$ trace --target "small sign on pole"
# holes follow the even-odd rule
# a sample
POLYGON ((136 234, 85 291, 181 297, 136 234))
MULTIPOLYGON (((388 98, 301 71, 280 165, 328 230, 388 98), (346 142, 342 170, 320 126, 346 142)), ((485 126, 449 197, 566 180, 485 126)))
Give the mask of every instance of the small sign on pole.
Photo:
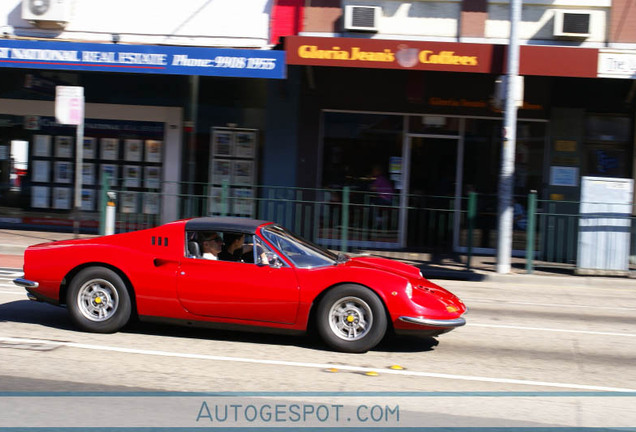
POLYGON ((79 233, 79 214, 81 207, 82 174, 84 129, 84 88, 79 86, 56 86, 55 113, 56 121, 61 124, 77 125, 76 140, 75 183, 74 216, 74 231, 76 238, 79 233))
POLYGON ((84 119, 84 88, 79 86, 56 86, 55 115, 57 122, 61 124, 76 125, 82 124, 84 119))

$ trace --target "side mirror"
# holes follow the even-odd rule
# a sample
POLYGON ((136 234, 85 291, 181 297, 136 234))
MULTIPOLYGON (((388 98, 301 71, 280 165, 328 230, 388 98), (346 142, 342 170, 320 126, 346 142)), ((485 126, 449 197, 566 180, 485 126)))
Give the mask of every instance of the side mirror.
POLYGON ((270 251, 261 254, 258 264, 260 266, 268 266, 271 268, 280 268, 284 265, 280 258, 274 253, 270 251))
POLYGON ((277 255, 272 252, 267 252, 266 255, 270 267, 276 268, 280 268, 283 266, 283 262, 281 260, 277 255))

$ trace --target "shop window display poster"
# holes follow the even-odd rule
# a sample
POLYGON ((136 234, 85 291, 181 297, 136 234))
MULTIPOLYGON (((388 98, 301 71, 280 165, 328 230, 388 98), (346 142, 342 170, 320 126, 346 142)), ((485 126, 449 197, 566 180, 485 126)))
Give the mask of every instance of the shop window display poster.
POLYGON ((72 166, 70 162, 58 161, 54 164, 55 169, 54 182, 57 183, 71 183, 72 177, 72 166))
POLYGON ((50 162, 42 160, 33 160, 33 165, 32 182, 50 182, 50 162))
POLYGON ((117 186, 118 180, 118 166, 111 164, 102 164, 101 169, 100 180, 99 178, 100 186, 102 183, 102 179, 107 173, 110 177, 110 186, 117 186))
POLYGON ((55 139, 55 156, 59 158, 71 158, 73 153, 73 138, 69 136, 57 136, 55 139))
POLYGON ((82 184, 87 185, 91 185, 95 184, 95 164, 91 163, 83 163, 82 166, 82 184))
POLYGON ((35 135, 34 140, 34 145, 33 156, 46 157, 51 156, 51 135, 35 135))
POLYGON ((138 139, 127 139, 124 141, 125 151, 125 160, 129 162, 142 161, 142 140, 138 139))
POLYGON ((158 189, 160 186, 160 175, 161 171, 159 167, 154 167, 145 167, 144 180, 144 187, 151 189, 158 189))
POLYGON ((228 160, 214 160, 212 167, 212 183, 217 184, 221 184, 225 181, 231 181, 232 169, 232 161, 228 160))
POLYGON ((220 131, 218 130, 213 132, 213 155, 216 157, 228 157, 232 155, 233 137, 232 132, 228 131, 220 131))
POLYGON ((238 185, 252 185, 253 179, 253 161, 246 161, 240 160, 238 161, 233 161, 232 178, 232 183, 238 185))
POLYGON ((55 187, 53 190, 53 208, 58 209, 70 209, 71 205, 71 189, 64 187, 55 187))
POLYGON ((31 186, 31 207, 38 208, 49 208, 49 194, 50 188, 45 186, 31 186))
POLYGON ((162 147, 163 141, 157 140, 145 140, 145 162, 157 163, 161 162, 161 157, 162 147))
POLYGON ((222 195, 222 187, 214 187, 210 189, 208 215, 218 215, 222 213, 222 202, 223 204, 222 195))
POLYGON ((81 196, 81 209, 84 211, 94 211, 95 207, 95 190, 89 189, 82 189, 81 196))
POLYGON ((251 159, 255 157, 256 136, 256 132, 235 132, 235 139, 234 156, 238 158, 247 158, 251 159))
POLYGON ((555 186, 568 186, 573 187, 578 186, 579 172, 577 167, 551 166, 550 169, 550 185, 555 186))
POLYGON ((143 214, 159 214, 160 195, 155 193, 143 193, 143 214))
POLYGON ((125 192, 120 194, 119 193, 120 198, 119 203, 120 201, 120 208, 122 213, 136 213, 137 211, 138 194, 130 192, 125 192))
POLYGON ((83 141, 83 151, 82 153, 83 159, 94 159, 96 154, 96 138, 90 137, 85 137, 83 141))
POLYGON ((101 159, 108 160, 117 160, 119 155, 118 156, 119 150, 119 143, 118 139, 112 138, 102 138, 100 142, 101 148, 101 159))
POLYGON ((218 214, 222 212, 223 205, 227 205, 227 210, 230 215, 253 216, 256 209, 253 197, 256 178, 257 135, 258 131, 254 129, 227 127, 215 127, 211 129, 209 182, 215 187, 211 189, 209 213, 218 214), (224 203, 221 196, 222 185, 227 182, 229 189, 228 202, 224 203))
POLYGON ((123 173, 124 183, 126 187, 140 187, 140 179, 141 169, 139 166, 127 165, 123 167, 124 171, 123 173))
POLYGON ((240 215, 252 215, 254 211, 254 204, 253 193, 252 189, 235 189, 233 192, 234 199, 233 200, 233 213, 240 215))

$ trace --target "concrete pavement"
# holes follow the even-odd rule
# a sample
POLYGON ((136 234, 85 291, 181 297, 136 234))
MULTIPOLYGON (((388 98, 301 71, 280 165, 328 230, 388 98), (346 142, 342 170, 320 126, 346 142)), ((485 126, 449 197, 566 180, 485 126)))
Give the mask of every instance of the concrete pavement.
MULTIPOLYGON (((590 286, 623 286, 636 290, 636 272, 632 271, 628 276, 615 276, 609 277, 576 275, 573 268, 559 268, 551 267, 543 263, 536 263, 534 271, 530 275, 526 272, 524 259, 515 257, 511 259, 512 268, 509 274, 500 274, 496 272, 496 256, 472 256, 470 270, 466 265, 466 256, 456 255, 440 255, 429 253, 421 253, 394 251, 367 250, 358 252, 404 261, 414 265, 422 270, 424 276, 430 279, 441 279, 462 280, 476 282, 484 281, 519 284, 564 285, 571 286, 575 285, 590 286)), ((30 245, 46 242, 76 238, 74 233, 15 230, 0 229, 0 268, 22 268, 24 250, 30 245)), ((79 238, 89 238, 94 236, 80 233, 79 238)))
MULTIPOLYGON (((0 229, 0 268, 22 268, 23 264, 23 257, 24 251, 28 246, 40 243, 69 239, 74 238, 74 234, 70 233, 36 231, 16 230, 0 229)), ((94 236, 82 234, 78 236, 81 238, 93 237, 94 236)))

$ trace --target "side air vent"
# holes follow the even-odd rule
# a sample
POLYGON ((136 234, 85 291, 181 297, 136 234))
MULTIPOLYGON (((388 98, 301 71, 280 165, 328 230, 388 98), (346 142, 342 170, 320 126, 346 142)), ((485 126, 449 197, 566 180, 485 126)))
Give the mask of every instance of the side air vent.
POLYGON ((168 246, 168 237, 158 237, 152 236, 151 239, 151 245, 156 246, 154 245, 161 246, 168 246))
POLYGON ((346 5, 345 8, 345 29, 353 31, 364 31, 377 32, 378 30, 377 25, 381 10, 381 7, 377 6, 368 6, 346 5))
POLYGON ((579 11, 566 11, 558 10, 555 11, 554 24, 554 29, 553 33, 555 37, 568 38, 585 38, 590 36, 590 31, 591 15, 589 12, 579 11))

